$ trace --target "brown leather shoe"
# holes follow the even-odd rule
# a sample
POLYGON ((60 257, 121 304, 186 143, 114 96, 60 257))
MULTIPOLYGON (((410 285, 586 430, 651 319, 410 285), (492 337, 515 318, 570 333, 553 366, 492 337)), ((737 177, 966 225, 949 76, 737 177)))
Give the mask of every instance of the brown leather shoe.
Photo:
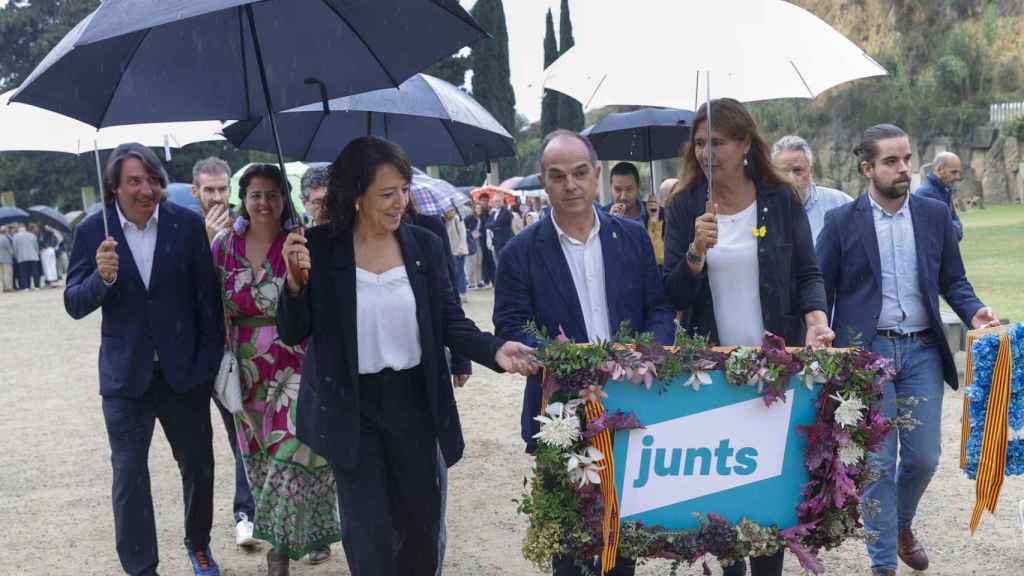
POLYGON ((926 552, 911 530, 908 528, 899 530, 898 539, 898 556, 906 565, 915 570, 919 571, 923 571, 927 569, 929 565, 929 561, 926 552))

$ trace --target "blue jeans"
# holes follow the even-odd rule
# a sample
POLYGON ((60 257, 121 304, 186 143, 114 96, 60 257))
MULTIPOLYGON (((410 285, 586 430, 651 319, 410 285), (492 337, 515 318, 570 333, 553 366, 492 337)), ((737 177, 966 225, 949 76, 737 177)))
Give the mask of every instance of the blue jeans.
POLYGON ((893 430, 886 439, 880 452, 869 456, 880 470, 880 479, 865 488, 864 498, 878 501, 880 508, 878 514, 864 513, 865 528, 878 534, 877 542, 866 544, 874 569, 897 570, 897 539, 899 530, 910 528, 920 500, 937 468, 941 451, 941 417, 944 388, 942 360, 935 336, 930 336, 896 338, 876 337, 871 346, 871 351, 893 360, 896 373, 894 380, 885 386, 883 400, 883 415, 894 418, 897 411, 895 400, 911 397, 919 399, 917 406, 908 407, 919 424, 912 430, 893 430))
POLYGON ((453 281, 459 294, 465 294, 467 291, 467 281, 465 269, 465 265, 466 255, 460 256, 453 256, 455 263, 456 276, 453 281))

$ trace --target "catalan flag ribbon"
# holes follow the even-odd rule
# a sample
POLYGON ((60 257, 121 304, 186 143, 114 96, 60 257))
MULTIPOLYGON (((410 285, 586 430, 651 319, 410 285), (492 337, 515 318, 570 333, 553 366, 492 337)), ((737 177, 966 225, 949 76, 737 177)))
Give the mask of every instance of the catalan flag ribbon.
MULTIPOLYGON (((1006 328, 991 330, 977 330, 968 333, 967 365, 965 371, 965 385, 974 385, 974 350, 976 341, 985 336, 998 334, 999 344, 991 376, 983 429, 980 458, 978 458, 976 478, 976 500, 970 523, 972 536, 980 523, 983 511, 995 512, 1006 471, 1009 436, 1009 415, 1013 366, 1011 338, 1006 328)), ((965 392, 962 428, 962 435, 960 464, 962 469, 967 469, 969 459, 968 448, 970 432, 970 399, 965 392)))
MULTIPOLYGON (((600 471, 602 496, 604 508, 603 531, 603 539, 604 545, 601 556, 601 576, 605 575, 616 566, 617 550, 619 537, 620 519, 616 493, 614 460, 611 433, 606 429, 591 439, 592 446, 601 451, 604 456, 604 465, 600 471)), ((606 411, 600 402, 590 401, 585 404, 585 411, 588 421, 592 421, 600 417, 606 411)))

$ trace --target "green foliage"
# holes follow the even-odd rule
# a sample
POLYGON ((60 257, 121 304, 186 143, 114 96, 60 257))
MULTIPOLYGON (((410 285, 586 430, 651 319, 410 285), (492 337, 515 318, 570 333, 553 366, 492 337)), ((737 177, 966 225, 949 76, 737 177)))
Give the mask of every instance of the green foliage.
POLYGON ((472 60, 471 56, 462 56, 455 54, 437 62, 423 72, 444 80, 460 88, 465 84, 465 78, 466 74, 472 67, 472 60))
POLYGON ((512 134, 515 130, 515 96, 510 81, 510 71, 507 27, 502 0, 478 0, 470 12, 481 26, 490 33, 492 37, 482 41, 473 48, 473 65, 472 92, 475 99, 486 109, 512 134))
MULTIPOLYGON (((542 135, 546 135, 558 128, 558 109, 561 96, 556 92, 545 89, 543 93, 541 123, 542 135)), ((546 16, 546 28, 544 40, 544 66, 546 70, 559 56, 551 10, 549 9, 546 16)))
MULTIPOLYGON (((557 120, 558 127, 578 132, 584 128, 584 115, 581 103, 567 96, 559 94, 557 120)), ((574 42, 571 19, 569 9, 568 0, 562 0, 560 10, 559 45, 560 55, 564 53, 574 46, 574 42)))

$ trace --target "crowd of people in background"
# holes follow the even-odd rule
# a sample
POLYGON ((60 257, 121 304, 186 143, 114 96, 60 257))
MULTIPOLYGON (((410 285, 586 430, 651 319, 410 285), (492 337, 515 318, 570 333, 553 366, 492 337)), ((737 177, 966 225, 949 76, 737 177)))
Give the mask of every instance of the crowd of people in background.
POLYGON ((45 287, 56 287, 66 274, 68 265, 65 236, 48 226, 44 226, 36 223, 7 225, 0 227, 0 289, 4 292, 27 290, 38 290, 45 287))

